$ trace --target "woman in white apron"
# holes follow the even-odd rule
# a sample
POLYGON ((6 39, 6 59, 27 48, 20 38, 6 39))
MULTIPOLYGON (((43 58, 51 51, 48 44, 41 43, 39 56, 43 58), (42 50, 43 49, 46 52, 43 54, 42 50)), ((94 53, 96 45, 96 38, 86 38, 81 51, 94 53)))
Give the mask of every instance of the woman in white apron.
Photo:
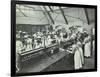
POLYGON ((93 53, 95 50, 95 40, 93 40, 92 44, 93 42, 93 53))
POLYGON ((42 47, 46 46, 44 44, 45 40, 43 36, 41 38, 41 43, 42 41, 41 45, 42 47))
POLYGON ((27 39, 27 44, 26 51, 31 50, 32 50, 32 39, 30 38, 27 39))
POLYGON ((74 54, 74 68, 77 69, 81 69, 82 67, 82 61, 80 52, 78 48, 78 46, 79 45, 75 44, 72 46, 72 50, 74 54))
POLYGON ((65 40, 63 38, 63 33, 61 31, 60 36, 61 41, 65 40))
POLYGON ((77 43, 79 51, 80 51, 81 59, 83 65, 84 63, 84 57, 82 47, 82 45, 80 41, 77 42, 77 43))
POLYGON ((84 51, 85 49, 84 53, 85 58, 86 57, 90 57, 91 55, 91 45, 90 36, 88 35, 84 40, 85 45, 84 49, 85 47, 84 51))
MULTIPOLYGON (((16 40, 16 67, 17 71, 16 71, 17 73, 20 69, 20 55, 18 54, 20 54, 23 47, 23 45, 21 41, 20 40, 16 40)), ((18 37, 18 39, 19 39, 19 38, 18 37)))
POLYGON ((57 43, 59 39, 57 35, 54 35, 56 41, 57 43))
POLYGON ((51 44, 52 40, 50 35, 49 34, 47 39, 48 43, 48 46, 51 44))
POLYGON ((93 27, 92 31, 93 41, 92 41, 93 53, 95 50, 95 29, 93 27))
POLYGON ((37 40, 35 38, 34 41, 34 48, 32 49, 35 49, 37 44, 37 40))

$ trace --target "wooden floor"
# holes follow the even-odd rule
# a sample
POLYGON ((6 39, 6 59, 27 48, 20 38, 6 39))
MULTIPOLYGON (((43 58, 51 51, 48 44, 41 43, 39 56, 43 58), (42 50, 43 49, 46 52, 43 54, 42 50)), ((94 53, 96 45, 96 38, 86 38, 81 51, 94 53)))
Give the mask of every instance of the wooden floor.
POLYGON ((67 55, 66 52, 58 52, 58 53, 51 55, 51 57, 46 54, 41 55, 35 58, 30 60, 27 62, 22 63, 22 68, 19 72, 19 73, 32 72, 38 72, 42 71, 47 68, 53 64, 54 64, 60 60, 65 56, 67 55))
MULTIPOLYGON (((74 64, 73 55, 68 55, 66 56, 54 64, 53 64, 44 70, 43 69, 44 72, 49 71, 55 71, 68 70, 74 70, 74 64)), ((95 60, 94 56, 95 58, 94 53, 93 51, 91 57, 87 58, 85 56, 85 62, 82 69, 94 69, 95 67, 95 60)))

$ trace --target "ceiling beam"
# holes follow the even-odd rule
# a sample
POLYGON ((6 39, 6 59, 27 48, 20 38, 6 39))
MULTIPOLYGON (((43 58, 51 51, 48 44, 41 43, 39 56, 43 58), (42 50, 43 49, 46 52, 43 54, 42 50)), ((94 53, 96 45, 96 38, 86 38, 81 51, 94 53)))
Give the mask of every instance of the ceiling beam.
POLYGON ((54 12, 52 8, 49 6, 48 6, 51 12, 54 12))
POLYGON ((59 8, 61 11, 63 17, 66 23, 67 25, 68 23, 68 22, 63 10, 62 9, 60 6, 59 8))
POLYGON ((33 7, 25 5, 22 6, 33 9, 33 11, 41 11, 43 10, 38 10, 33 7))
POLYGON ((88 26, 90 24, 88 15, 87 8, 84 8, 85 15, 87 20, 88 26))
MULTIPOLYGON (((53 12, 59 11, 59 9, 53 9, 53 12)), ((71 8, 67 7, 65 8, 61 8, 67 10, 71 8)), ((52 10, 48 11, 51 12, 51 11, 52 10)))
POLYGON ((52 17, 48 11, 47 10, 45 6, 43 6, 44 9, 48 15, 53 24, 54 24, 54 21, 52 17))
POLYGON ((23 5, 24 7, 33 8, 31 9, 35 10, 35 8, 27 5, 23 5))
POLYGON ((21 9, 17 7, 18 10, 26 17, 27 17, 22 11, 21 9))
MULTIPOLYGON (((49 20, 44 10, 42 12, 47 19, 49 24, 49 20)), ((42 11, 42 8, 43 7, 39 6, 41 9, 42 11)))

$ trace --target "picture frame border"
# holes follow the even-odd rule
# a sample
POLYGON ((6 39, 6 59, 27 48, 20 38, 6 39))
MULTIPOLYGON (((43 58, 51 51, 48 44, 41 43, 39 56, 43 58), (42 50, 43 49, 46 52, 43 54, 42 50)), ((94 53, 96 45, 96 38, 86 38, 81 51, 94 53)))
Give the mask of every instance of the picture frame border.
POLYGON ((73 4, 63 3, 59 3, 45 2, 41 2, 37 1, 39 2, 33 1, 17 1, 11 0, 11 76, 23 76, 38 75, 45 75, 56 74, 60 74, 64 73, 62 74, 67 73, 75 73, 90 72, 94 72, 92 71, 96 72, 97 70, 97 5, 87 5, 83 4, 85 5, 81 4, 73 4), (68 7, 66 6, 70 7, 74 7, 83 8, 81 7, 88 8, 94 8, 95 10, 95 68, 93 69, 89 69, 75 70, 71 70, 61 71, 57 71, 43 72, 37 72, 23 73, 16 73, 16 54, 15 56, 16 52, 15 54, 16 48, 16 4, 23 4, 36 5, 40 5, 55 6, 63 6, 68 7))

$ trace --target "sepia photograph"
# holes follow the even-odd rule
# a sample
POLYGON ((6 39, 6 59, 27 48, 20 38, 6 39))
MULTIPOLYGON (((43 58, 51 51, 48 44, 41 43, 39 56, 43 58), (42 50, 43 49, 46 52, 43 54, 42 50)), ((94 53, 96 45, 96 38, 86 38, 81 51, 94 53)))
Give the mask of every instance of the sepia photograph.
POLYGON ((89 6, 89 5, 85 7, 85 4, 84 6, 78 5, 71 6, 70 4, 59 4, 36 2, 32 4, 31 2, 31 4, 18 1, 20 3, 16 3, 15 6, 15 25, 13 25, 15 28, 15 51, 11 51, 15 53, 15 70, 16 74, 23 74, 34 73, 44 73, 55 72, 55 71, 60 73, 62 71, 66 72, 66 73, 70 71, 83 71, 94 70, 98 69, 96 67, 97 62, 96 57, 97 57, 96 40, 96 29, 97 24, 96 20, 97 20, 96 16, 97 7, 95 6, 89 6))

